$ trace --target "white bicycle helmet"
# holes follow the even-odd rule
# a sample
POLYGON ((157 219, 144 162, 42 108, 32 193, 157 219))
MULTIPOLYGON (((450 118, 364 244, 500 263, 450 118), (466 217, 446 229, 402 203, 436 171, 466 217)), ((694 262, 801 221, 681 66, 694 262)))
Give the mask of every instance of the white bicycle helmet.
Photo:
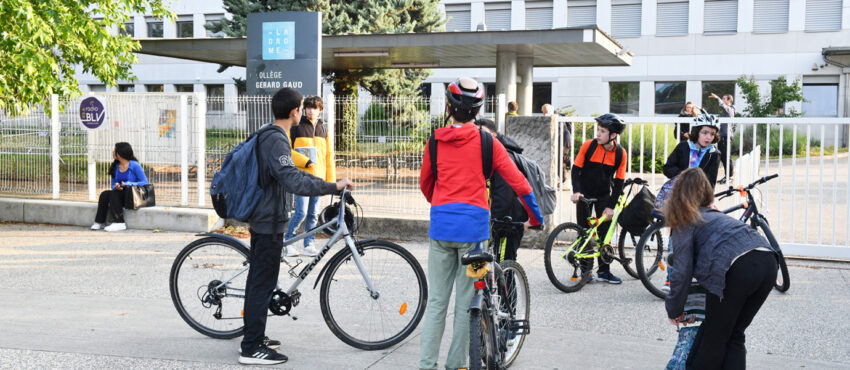
POLYGON ((709 126, 720 130, 720 126, 718 118, 712 114, 703 113, 695 117, 691 125, 692 128, 695 127, 709 126))

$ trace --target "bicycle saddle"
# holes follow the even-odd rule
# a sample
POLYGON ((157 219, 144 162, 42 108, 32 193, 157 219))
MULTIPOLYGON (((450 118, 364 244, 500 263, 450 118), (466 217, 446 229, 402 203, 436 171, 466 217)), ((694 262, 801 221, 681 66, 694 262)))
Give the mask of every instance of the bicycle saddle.
POLYGON ((493 262, 494 259, 493 255, 479 248, 480 249, 474 249, 464 254, 461 261, 463 265, 467 265, 475 263, 493 262))

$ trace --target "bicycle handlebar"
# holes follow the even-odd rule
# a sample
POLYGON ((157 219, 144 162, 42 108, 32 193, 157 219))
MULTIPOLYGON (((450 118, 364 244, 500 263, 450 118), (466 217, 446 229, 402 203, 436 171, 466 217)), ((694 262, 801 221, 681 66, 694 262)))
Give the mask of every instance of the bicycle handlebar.
POLYGON ((635 178, 633 179, 629 179, 625 180, 624 186, 628 186, 632 184, 639 185, 647 185, 650 183, 649 182, 640 178, 635 178))
POLYGON ((579 200, 584 203, 591 204, 595 203, 599 200, 596 198, 591 198, 579 197, 579 200))
POLYGON ((779 176, 778 174, 771 175, 765 176, 742 188, 736 188, 730 185, 728 189, 715 194, 715 198, 716 197, 724 198, 733 194, 739 191, 747 191, 751 190, 757 186, 775 178, 779 176))

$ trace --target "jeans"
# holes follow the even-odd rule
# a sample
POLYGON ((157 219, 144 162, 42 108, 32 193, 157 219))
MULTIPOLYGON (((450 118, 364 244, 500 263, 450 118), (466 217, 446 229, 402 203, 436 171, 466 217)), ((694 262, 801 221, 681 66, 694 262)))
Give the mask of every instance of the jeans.
MULTIPOLYGON (((296 232, 306 214, 305 231, 312 229, 317 225, 318 213, 316 209, 319 198, 319 196, 305 196, 295 195, 294 209, 294 213, 287 226, 287 230, 285 236, 285 240, 289 240, 296 236, 296 232)), ((310 246, 315 237, 315 234, 304 238, 304 247, 310 246)))
POLYGON ((123 209, 125 198, 125 190, 106 190, 99 195, 98 205, 95 222, 101 224, 105 224, 107 219, 107 212, 111 211, 115 223, 124 223, 123 214, 123 209))
POLYGON ((473 279, 466 276, 466 266, 461 264, 461 257, 478 243, 469 243, 431 240, 430 244, 427 271, 428 275, 429 294, 423 321, 423 328, 420 345, 420 360, 418 365, 420 369, 437 369, 441 341, 445 327, 448 306, 454 283, 456 289, 453 332, 451 343, 445 365, 446 369, 466 368, 469 356, 469 308, 474 292, 473 279))
POLYGON ((243 320, 245 329, 241 347, 242 352, 249 355, 258 349, 262 343, 264 338, 269 305, 272 293, 277 285, 283 243, 282 234, 260 234, 250 230, 251 234, 250 249, 250 262, 245 291, 244 312, 243 320))

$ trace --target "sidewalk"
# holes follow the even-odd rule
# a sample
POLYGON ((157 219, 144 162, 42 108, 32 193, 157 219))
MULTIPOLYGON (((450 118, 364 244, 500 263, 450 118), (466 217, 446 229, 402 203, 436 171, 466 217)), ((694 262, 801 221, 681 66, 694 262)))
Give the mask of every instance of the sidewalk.
MULTIPOLYGON (((199 335, 181 320, 171 302, 167 283, 172 261, 181 248, 195 238, 193 234, 135 230, 119 233, 92 232, 80 227, 41 225, 0 224, 0 278, 6 288, 0 292, 0 325, 5 329, 0 338, 0 368, 119 368, 140 369, 163 368, 242 368, 236 363, 239 340, 216 340, 199 335)), ((611 271, 625 278, 623 285, 591 284, 578 293, 564 294, 552 287, 543 268, 542 251, 522 249, 518 257, 530 276, 532 330, 513 369, 604 369, 617 368, 662 369, 671 354, 676 336, 675 329, 666 322, 662 301, 648 294, 639 282, 628 278, 619 266, 613 266, 611 271)), ((788 294, 772 293, 748 331, 748 366, 755 369, 798 368, 850 368, 850 321, 845 319, 850 301, 850 264, 790 261, 792 284, 788 294)), ((298 321, 285 317, 270 317, 267 334, 283 341, 282 352, 291 358, 288 363, 270 368, 287 369, 386 369, 415 368, 419 352, 419 329, 400 345, 383 351, 361 351, 343 344, 327 329, 319 309, 318 290, 309 289, 315 276, 311 274, 303 288, 302 304, 292 310, 298 321)), ((401 242, 426 266, 427 244, 423 242, 401 242)), ((450 327, 444 339, 443 358, 448 348, 450 327)))

